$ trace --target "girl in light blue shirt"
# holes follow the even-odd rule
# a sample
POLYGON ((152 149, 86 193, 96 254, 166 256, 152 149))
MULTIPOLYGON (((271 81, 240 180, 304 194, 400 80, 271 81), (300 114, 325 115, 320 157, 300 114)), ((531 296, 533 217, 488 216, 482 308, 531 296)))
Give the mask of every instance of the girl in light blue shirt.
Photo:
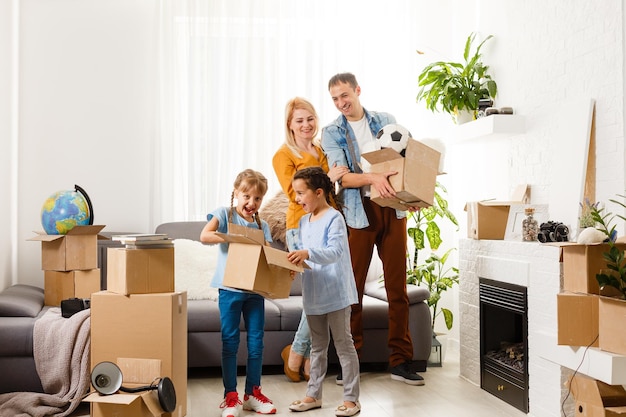
POLYGON ((292 183, 296 196, 296 202, 301 205, 307 214, 300 219, 299 231, 302 248, 288 253, 288 259, 296 265, 305 261, 311 269, 305 269, 302 280, 303 294, 303 305, 311 332, 311 369, 305 398, 295 401, 288 407, 293 411, 304 411, 322 407, 322 386, 327 369, 328 349, 331 332, 343 374, 344 402, 335 409, 335 416, 351 416, 360 412, 359 395, 359 359, 351 336, 350 323, 351 305, 358 302, 357 292, 352 267, 347 235, 347 228, 343 215, 329 204, 334 188, 327 174, 319 167, 309 167, 296 172, 292 183))

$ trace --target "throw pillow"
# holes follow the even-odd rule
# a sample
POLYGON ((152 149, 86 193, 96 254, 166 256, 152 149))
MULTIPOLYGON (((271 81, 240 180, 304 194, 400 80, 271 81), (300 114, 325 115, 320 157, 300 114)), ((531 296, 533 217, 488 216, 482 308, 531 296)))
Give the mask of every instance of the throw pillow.
POLYGON ((175 255, 175 287, 176 291, 187 291, 187 298, 191 300, 206 299, 217 300, 218 294, 218 290, 210 286, 211 281, 214 274, 217 263, 218 249, 218 245, 205 245, 201 242, 187 239, 174 239, 175 255))

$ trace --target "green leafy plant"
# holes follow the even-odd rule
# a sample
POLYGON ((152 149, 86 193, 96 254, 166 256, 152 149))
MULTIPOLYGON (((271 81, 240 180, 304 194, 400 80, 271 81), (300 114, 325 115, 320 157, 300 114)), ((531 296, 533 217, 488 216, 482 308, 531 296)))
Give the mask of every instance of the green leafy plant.
POLYGON ((581 212, 579 218, 579 226, 580 230, 589 227, 596 227, 596 222, 594 219, 592 214, 593 210, 597 208, 598 203, 593 203, 586 197, 583 203, 579 203, 581 212))
MULTIPOLYGON (((601 290, 608 286, 616 289, 621 295, 621 299, 626 299, 626 262, 624 256, 624 250, 617 247, 615 243, 617 232, 614 222, 616 218, 626 220, 624 216, 603 211, 605 210, 597 205, 591 209, 591 215, 593 219, 597 224, 596 228, 602 232, 607 236, 609 251, 602 254, 607 264, 607 272, 602 271, 596 274, 596 278, 599 284, 601 290)), ((609 201, 614 203, 626 210, 626 204, 620 201, 610 199, 609 201)), ((617 195, 622 198, 626 198, 626 196, 617 195)))
POLYGON ((494 99, 497 93, 497 84, 488 73, 489 67, 482 62, 481 47, 494 35, 490 35, 482 41, 470 57, 472 46, 475 39, 475 33, 471 33, 466 40, 463 57, 464 63, 438 61, 427 65, 419 76, 417 85, 421 88, 416 98, 417 102, 425 101, 427 108, 433 112, 441 110, 455 116, 459 110, 475 111, 479 109, 479 99, 494 99))
POLYGON ((451 252, 457 248, 450 248, 440 257, 434 252, 427 258, 423 264, 407 272, 407 281, 419 285, 425 285, 430 292, 430 296, 427 302, 428 306, 432 309, 432 316, 431 327, 434 330, 436 320, 439 315, 443 315, 446 326, 449 331, 453 325, 453 314, 451 310, 438 306, 442 293, 459 283, 459 271, 457 267, 452 267, 446 265, 451 252))
POLYGON ((448 249, 442 256, 435 254, 442 243, 441 230, 438 222, 444 220, 449 221, 458 228, 458 221, 448 207, 448 203, 444 195, 448 192, 441 184, 437 182, 434 202, 432 206, 413 212, 409 212, 409 222, 412 225, 407 228, 408 235, 412 240, 414 244, 413 254, 407 254, 407 284, 425 285, 430 294, 427 304, 432 310, 432 319, 431 326, 434 330, 436 319, 439 315, 443 314, 446 326, 450 330, 453 324, 453 313, 449 309, 437 307, 443 293, 458 283, 458 268, 447 265, 450 254, 455 248, 448 249), (419 252, 428 246, 432 252, 423 264, 419 264, 419 252))

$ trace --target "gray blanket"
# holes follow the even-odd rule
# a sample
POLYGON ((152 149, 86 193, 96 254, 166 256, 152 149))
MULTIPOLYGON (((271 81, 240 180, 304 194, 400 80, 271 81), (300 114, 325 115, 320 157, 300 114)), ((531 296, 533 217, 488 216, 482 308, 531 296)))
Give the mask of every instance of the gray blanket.
POLYGON ((90 309, 84 310, 67 319, 62 317, 60 308, 50 308, 40 319, 35 322, 33 333, 33 347, 35 364, 45 393, 15 392, 0 395, 0 416, 23 417, 40 417, 51 416, 60 417, 70 415, 78 406, 90 387, 90 309))

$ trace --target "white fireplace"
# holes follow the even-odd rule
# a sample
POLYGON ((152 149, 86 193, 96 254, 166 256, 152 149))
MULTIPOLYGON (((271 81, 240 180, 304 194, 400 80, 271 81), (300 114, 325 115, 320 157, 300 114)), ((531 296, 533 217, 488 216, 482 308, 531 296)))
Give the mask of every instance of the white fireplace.
POLYGON ((626 356, 618 355, 592 348, 561 346, 557 345, 557 295, 562 287, 562 272, 559 247, 532 242, 460 239, 459 246, 460 290, 459 295, 460 331, 460 376, 480 386, 480 346, 479 277, 527 287, 528 305, 528 349, 527 355, 529 379, 529 417, 561 417, 563 408, 568 415, 573 415, 574 402, 571 395, 567 395, 566 383, 575 368, 580 373, 613 385, 626 385, 626 356))

